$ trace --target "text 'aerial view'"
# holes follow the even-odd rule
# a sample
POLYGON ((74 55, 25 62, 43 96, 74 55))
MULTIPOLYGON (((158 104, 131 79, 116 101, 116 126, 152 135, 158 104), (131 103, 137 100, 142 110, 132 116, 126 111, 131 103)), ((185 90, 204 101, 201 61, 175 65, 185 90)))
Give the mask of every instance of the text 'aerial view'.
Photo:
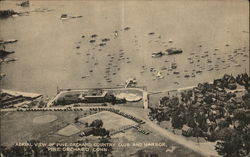
POLYGON ((165 0, 71 0, 0 0, 0 157, 250 157, 250 115, 249 20, 249 0, 243 0, 165 0))

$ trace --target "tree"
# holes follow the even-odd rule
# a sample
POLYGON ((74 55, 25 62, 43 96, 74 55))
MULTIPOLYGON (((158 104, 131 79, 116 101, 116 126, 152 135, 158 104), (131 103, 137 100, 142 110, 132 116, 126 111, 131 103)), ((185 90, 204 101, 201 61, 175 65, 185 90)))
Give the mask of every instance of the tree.
POLYGON ((205 96, 204 99, 205 103, 208 104, 212 104, 213 102, 213 96, 211 95, 207 95, 209 96, 205 96))
POLYGON ((98 119, 94 120, 90 125, 90 127, 100 128, 104 125, 103 124, 102 120, 98 119))
POLYGON ((105 98, 106 101, 109 102, 110 102, 114 105, 116 102, 116 98, 113 94, 107 93, 106 97, 105 98))
POLYGON ((168 103, 170 99, 168 98, 170 97, 166 97, 166 96, 160 99, 160 104, 164 106, 168 106, 168 103))
POLYGON ((7 156, 9 152, 8 148, 4 146, 0 146, 0 156, 3 155, 3 156, 7 156))
POLYGON ((23 156, 26 157, 30 157, 34 156, 32 151, 31 147, 27 146, 28 147, 24 146, 17 146, 15 145, 13 146, 6 151, 8 152, 6 156, 9 157, 19 157, 23 156))
POLYGON ((243 157, 243 154, 241 153, 242 145, 242 141, 240 135, 239 135, 235 132, 230 132, 230 138, 226 138, 225 141, 223 141, 217 142, 216 146, 216 150, 217 150, 219 154, 225 157, 243 157))
POLYGON ((87 121, 85 124, 85 127, 88 127, 89 125, 87 121))
MULTIPOLYGON (((86 155, 83 157, 92 157, 96 155, 95 152, 91 151, 91 147, 92 148, 91 146, 86 146, 86 149, 87 147, 90 151, 84 151, 84 155, 86 155)), ((88 139, 84 139, 84 140, 78 142, 81 143, 89 143, 89 140, 88 139)))
POLYGON ((182 117, 178 116, 178 113, 177 115, 175 111, 171 117, 172 117, 171 123, 173 128, 176 129, 181 129, 183 127, 184 121, 182 117))
POLYGON ((242 96, 243 101, 243 105, 246 109, 250 109, 250 93, 246 93, 246 94, 242 96))
POLYGON ((75 119, 75 123, 78 123, 79 119, 78 115, 77 117, 75 117, 74 121, 75 119))
POLYGON ((241 157, 250 156, 249 152, 250 148, 250 130, 249 128, 245 128, 241 130, 237 129, 226 128, 222 129, 216 133, 215 133, 217 137, 216 138, 217 140, 221 140, 216 144, 216 150, 217 150, 219 154, 225 157, 241 157))
POLYGON ((243 145, 243 150, 245 151, 243 151, 245 154, 245 156, 250 155, 250 128, 248 127, 244 129, 241 134, 242 135, 243 145))
POLYGON ((79 151, 74 151, 72 155, 73 157, 77 157, 83 153, 79 151))
POLYGON ((103 138, 99 138, 99 143, 103 143, 105 145, 101 145, 100 148, 104 148, 107 150, 105 151, 99 151, 99 156, 102 157, 106 157, 110 154, 112 154, 113 149, 111 145, 108 144, 111 144, 110 137, 101 137, 103 138))
POLYGON ((249 123, 250 125, 250 118, 249 114, 246 113, 246 111, 240 110, 241 111, 237 110, 234 112, 234 120, 239 122, 239 124, 240 124, 238 128, 241 129, 245 128, 249 123))
POLYGON ((199 139, 198 138, 203 136, 203 132, 199 127, 195 127, 193 130, 193 136, 197 138, 197 143, 199 143, 199 139))
MULTIPOLYGON (((51 155, 46 147, 40 147, 35 145, 35 143, 39 143, 39 142, 35 140, 31 140, 31 141, 26 142, 28 143, 32 146, 20 146, 14 145, 9 148, 1 146, 0 149, 0 156, 1 154, 5 157, 46 157, 44 156, 48 157, 51 155)), ((64 156, 59 156, 62 157, 64 156)))
POLYGON ((50 157, 50 153, 47 147, 44 147, 42 148, 43 156, 50 157))
POLYGON ((206 123, 206 119, 204 115, 198 114, 196 118, 197 124, 198 122, 198 127, 202 129, 202 130, 206 132, 208 128, 208 127, 206 123))
POLYGON ((221 129, 229 127, 229 123, 230 124, 228 121, 224 120, 223 120, 219 122, 218 125, 220 128, 221 129))
POLYGON ((109 137, 110 132, 104 128, 93 128, 92 133, 94 136, 100 136, 105 137, 103 136, 109 137))
POLYGON ((197 125, 194 118, 191 116, 189 116, 187 123, 188 126, 192 128, 195 128, 197 125))

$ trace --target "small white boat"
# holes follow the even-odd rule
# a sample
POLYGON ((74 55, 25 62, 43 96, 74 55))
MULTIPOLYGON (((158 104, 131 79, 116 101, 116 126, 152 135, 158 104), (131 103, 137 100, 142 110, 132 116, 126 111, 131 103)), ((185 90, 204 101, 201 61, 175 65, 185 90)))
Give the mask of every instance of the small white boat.
POLYGON ((161 72, 157 72, 156 76, 159 77, 163 76, 162 75, 161 72))
POLYGON ((164 77, 165 76, 162 76, 158 77, 158 79, 163 79, 164 77))

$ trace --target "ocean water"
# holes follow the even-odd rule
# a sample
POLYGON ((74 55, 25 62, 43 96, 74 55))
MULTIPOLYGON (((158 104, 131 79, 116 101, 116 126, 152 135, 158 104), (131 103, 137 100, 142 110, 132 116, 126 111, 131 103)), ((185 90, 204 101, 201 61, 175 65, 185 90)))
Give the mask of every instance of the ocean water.
POLYGON ((0 10, 11 9, 19 12, 32 11, 26 16, 21 16, 0 20, 0 39, 18 39, 17 43, 6 45, 6 49, 16 51, 8 58, 17 58, 17 62, 1 65, 1 73, 6 73, 6 77, 1 80, 1 88, 40 93, 52 96, 56 94, 56 88, 114 87, 132 77, 136 78, 139 86, 147 86, 149 91, 157 91, 195 85, 200 82, 211 81, 222 76, 226 73, 235 75, 244 72, 249 72, 249 4, 248 0, 238 1, 213 1, 97 1, 31 1, 30 8, 22 8, 16 5, 17 1, 0 1, 0 10), (151 53, 162 51, 172 47, 181 48, 184 52, 179 55, 167 55, 160 58, 152 58, 151 53), (173 71, 161 70, 163 66, 169 68, 171 64, 176 62, 179 75, 174 75, 173 71), (65 20, 59 19, 63 13, 73 17, 81 14, 82 18, 72 18, 65 20), (105 46, 98 46, 105 37, 110 39, 105 46), (95 43, 90 43, 92 33, 97 35, 95 43), (34 12, 34 10, 46 8, 52 11, 34 12), (185 78, 186 74, 191 74, 194 69, 195 77, 185 78), (159 79, 155 76, 159 71, 164 78, 159 79), (197 70, 202 70, 202 74, 195 74, 197 70), (150 72, 151 66, 157 72, 150 72), (109 78, 113 82, 108 82, 105 78, 109 78), (130 30, 123 30, 128 26, 130 30), (154 35, 147 34, 154 31, 154 35), (194 60, 192 64, 188 58, 194 60), (213 62, 207 63, 208 59, 213 62), (142 66, 147 67, 144 71, 142 66), (218 69, 208 71, 212 68, 218 69), (85 78, 82 76, 90 76, 85 78))

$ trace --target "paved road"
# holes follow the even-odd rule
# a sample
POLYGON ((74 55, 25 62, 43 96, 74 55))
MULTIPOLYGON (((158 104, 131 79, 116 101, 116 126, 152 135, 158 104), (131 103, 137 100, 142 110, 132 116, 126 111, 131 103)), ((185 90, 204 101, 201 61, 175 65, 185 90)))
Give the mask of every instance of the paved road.
POLYGON ((136 111, 132 109, 130 110, 129 110, 126 108, 119 108, 122 112, 127 113, 128 113, 145 121, 148 126, 157 133, 158 133, 167 139, 169 139, 179 144, 196 152, 204 156, 209 157, 215 157, 219 156, 216 150, 215 149, 215 143, 208 142, 204 143, 199 143, 199 144, 195 142, 187 140, 187 139, 181 136, 174 134, 171 132, 161 127, 150 120, 147 115, 148 113, 149 112, 144 112, 136 113, 136 111))
POLYGON ((171 140, 190 149, 198 153, 208 157, 217 156, 219 156, 216 150, 215 149, 215 144, 210 142, 204 143, 199 143, 199 144, 195 142, 186 140, 184 137, 174 134, 171 132, 163 128, 162 128, 156 124, 149 120, 145 119, 143 119, 146 123, 147 124, 153 129, 160 134, 166 138, 171 140))

